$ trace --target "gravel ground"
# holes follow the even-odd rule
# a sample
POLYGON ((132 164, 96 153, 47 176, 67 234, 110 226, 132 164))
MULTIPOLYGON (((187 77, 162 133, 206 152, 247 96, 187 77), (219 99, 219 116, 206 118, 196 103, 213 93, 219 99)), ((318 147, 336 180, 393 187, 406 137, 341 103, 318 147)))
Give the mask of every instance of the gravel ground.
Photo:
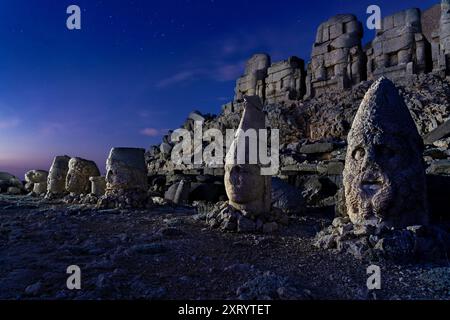
POLYGON ((276 235, 252 235, 225 233, 207 228, 202 214, 198 214, 194 208, 157 207, 147 211, 99 210, 79 205, 68 206, 60 202, 50 202, 33 197, 0 195, 0 299, 237 299, 450 299, 450 264, 435 264, 397 265, 387 262, 375 262, 381 269, 381 289, 369 291, 366 286, 368 261, 360 261, 348 255, 319 250, 312 245, 315 234, 322 228, 330 224, 333 218, 311 213, 304 217, 291 217, 289 226, 276 235), (67 268, 72 264, 81 268, 81 290, 70 290, 66 288, 67 268))

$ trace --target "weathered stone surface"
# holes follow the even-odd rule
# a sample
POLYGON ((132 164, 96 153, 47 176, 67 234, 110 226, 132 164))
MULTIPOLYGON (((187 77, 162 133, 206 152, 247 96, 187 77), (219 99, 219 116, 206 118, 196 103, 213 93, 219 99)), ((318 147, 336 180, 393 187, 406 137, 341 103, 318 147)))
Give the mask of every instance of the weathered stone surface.
POLYGON ((311 63, 308 67, 308 74, 306 82, 306 88, 307 96, 310 97, 321 94, 328 90, 349 88, 365 79, 364 57, 361 45, 361 39, 363 35, 363 30, 362 25, 353 14, 342 14, 333 17, 319 26, 315 42, 312 51, 311 63))
POLYGON ((40 182, 38 183, 34 183, 33 188, 32 190, 34 194, 39 195, 45 195, 47 191, 47 182, 40 182))
POLYGON ((145 149, 133 148, 112 148, 108 157, 106 165, 107 175, 106 173, 107 192, 113 190, 138 190, 147 191, 147 177, 144 156, 145 149))
POLYGON ((147 193, 148 189, 148 182, 144 154, 146 150, 138 148, 112 148, 106 163, 106 190, 105 195, 100 198, 97 205, 102 208, 145 208, 150 207, 153 203, 147 193))
POLYGON ((100 172, 95 162, 76 157, 71 158, 68 164, 68 172, 66 178, 66 189, 69 193, 77 195, 82 194, 86 194, 90 193, 91 189, 91 184, 89 178, 95 176, 100 176, 100 172))
POLYGON ((347 211, 351 221, 355 224, 365 224, 372 221, 394 227, 401 227, 417 224, 427 224, 428 218, 426 199, 425 172, 422 161, 423 143, 409 112, 397 89, 392 82, 385 78, 381 78, 373 84, 367 93, 358 111, 348 136, 348 148, 343 178, 347 211))
POLYGON ((245 95, 251 96, 256 95, 263 99, 265 96, 265 79, 267 76, 267 71, 270 66, 270 57, 266 54, 260 53, 252 56, 252 58, 247 61, 245 71, 243 76, 238 79, 236 83, 235 94, 235 101, 242 101, 245 95))
POLYGON ((105 194, 106 188, 106 181, 105 176, 92 176, 88 178, 91 183, 91 194, 98 196, 101 196, 105 194))
POLYGON ((424 143, 429 144, 431 144, 438 140, 445 138, 449 136, 450 136, 450 120, 448 120, 435 129, 424 136, 424 143))
POLYGON ((287 60, 278 62, 271 65, 268 69, 268 75, 266 79, 265 100, 268 104, 286 102, 292 100, 298 100, 304 96, 306 90, 305 83, 306 76, 304 60, 298 58, 294 56, 287 60))
POLYGON ((427 173, 437 175, 450 175, 450 160, 439 160, 431 163, 430 167, 427 169, 427 173))
POLYGON ((382 75, 392 79, 402 78, 408 75, 427 72, 431 68, 427 60, 431 58, 428 53, 430 45, 422 33, 421 18, 421 14, 419 9, 409 9, 384 18, 382 24, 382 29, 377 31, 377 35, 366 51, 367 55, 367 73, 368 79, 375 79, 382 75))
POLYGON ((10 187, 19 189, 23 189, 22 183, 18 178, 13 175, 6 172, 0 172, 0 193, 4 192, 8 192, 8 190, 10 187))
POLYGON ((303 145, 299 151, 300 153, 309 154, 321 153, 325 153, 333 151, 334 147, 335 146, 331 143, 316 143, 314 144, 303 145))
POLYGON ((231 206, 238 210, 251 212, 255 216, 265 213, 270 212, 271 198, 271 182, 270 177, 261 175, 261 166, 257 164, 248 164, 248 147, 243 156, 247 159, 244 164, 238 164, 239 155, 236 153, 240 150, 238 147, 240 143, 245 143, 245 137, 242 133, 250 129, 265 129, 265 116, 262 110, 262 105, 259 97, 255 96, 245 97, 245 109, 237 133, 227 156, 225 168, 225 179, 224 177, 226 192, 231 206))
POLYGON ((50 168, 47 183, 47 197, 63 195, 66 191, 65 187, 67 172, 68 174, 70 157, 66 156, 56 156, 54 159, 52 164, 50 168))
POLYGON ((172 185, 165 194, 164 199, 174 203, 177 204, 186 204, 189 199, 190 187, 190 183, 184 179, 172 185))
POLYGON ((300 215, 305 212, 305 202, 302 195, 301 191, 278 178, 272 178, 272 192, 271 196, 272 200, 272 207, 277 208, 288 214, 295 214, 300 215))
MULTIPOLYGON (((26 184, 25 185, 25 189, 29 192, 33 191, 34 185, 36 183, 47 183, 48 176, 48 172, 43 170, 31 170, 25 173, 25 180, 26 184)), ((39 186, 39 190, 42 190, 43 186, 39 186)), ((47 189, 47 187, 44 188, 47 189)))

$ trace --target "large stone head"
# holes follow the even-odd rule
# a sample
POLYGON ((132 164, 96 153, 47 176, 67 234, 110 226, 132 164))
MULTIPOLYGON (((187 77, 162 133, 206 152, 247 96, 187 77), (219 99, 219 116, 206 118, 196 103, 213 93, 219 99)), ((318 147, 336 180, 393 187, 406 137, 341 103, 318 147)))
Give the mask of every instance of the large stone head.
POLYGON ((144 156, 146 150, 138 148, 112 148, 106 163, 106 186, 107 190, 138 190, 147 191, 147 175, 144 156))
POLYGON ((404 101, 400 96, 398 90, 391 81, 385 78, 381 78, 374 83, 366 94, 357 112, 348 136, 348 146, 343 177, 347 212, 351 221, 356 224, 377 224, 382 223, 391 227, 402 227, 415 224, 424 224, 428 221, 427 216, 425 174, 422 157, 423 144, 414 122, 404 101))
POLYGON ((259 142, 247 140, 245 133, 250 129, 258 130, 265 129, 265 115, 262 109, 262 104, 258 96, 245 96, 245 108, 238 129, 226 158, 224 182, 230 205, 241 211, 244 210, 256 216, 257 215, 270 212, 271 176, 265 176, 261 174, 261 166, 258 160, 254 163, 251 163, 249 153, 252 148, 249 144, 259 142), (239 151, 242 157, 244 161, 240 161, 239 151), (240 149, 241 144, 244 148, 240 149))
POLYGON ((70 159, 68 166, 68 172, 66 178, 66 190, 71 193, 76 194, 86 194, 90 193, 91 185, 89 179, 92 176, 99 176, 100 172, 95 162, 76 157, 70 159))
POLYGON ((68 164, 70 160, 70 156, 56 156, 54 159, 49 171, 47 182, 47 188, 49 193, 54 194, 61 194, 65 192, 65 186, 66 178, 68 171, 68 164))

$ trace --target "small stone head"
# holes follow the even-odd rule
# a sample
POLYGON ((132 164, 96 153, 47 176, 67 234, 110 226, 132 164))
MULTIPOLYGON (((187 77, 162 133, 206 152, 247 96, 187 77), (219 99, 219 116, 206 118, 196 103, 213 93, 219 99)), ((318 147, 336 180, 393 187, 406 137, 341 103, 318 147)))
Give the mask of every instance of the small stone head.
POLYGON ((373 84, 366 94, 359 108, 348 136, 348 146, 345 167, 343 177, 347 213, 351 221, 356 224, 377 224, 381 223, 390 227, 403 227, 415 224, 425 224, 428 220, 426 200, 425 174, 422 157, 423 144, 414 122, 404 101, 391 81, 385 78, 381 78, 373 84))

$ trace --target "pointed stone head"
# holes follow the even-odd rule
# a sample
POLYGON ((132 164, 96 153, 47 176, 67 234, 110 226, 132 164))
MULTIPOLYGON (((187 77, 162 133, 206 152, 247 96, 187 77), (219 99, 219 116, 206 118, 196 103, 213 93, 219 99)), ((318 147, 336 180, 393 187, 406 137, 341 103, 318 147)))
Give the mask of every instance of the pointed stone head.
POLYGON ((245 108, 237 131, 226 158, 225 171, 225 186, 230 205, 241 211, 246 211, 255 216, 270 212, 271 176, 265 176, 261 174, 261 166, 258 160, 258 140, 259 138, 258 129, 265 129, 265 115, 262 109, 262 104, 259 96, 245 96, 245 108), (252 131, 256 134, 256 139, 247 139, 252 131), (255 164, 250 160, 252 159, 251 152, 256 158, 255 164))
POLYGON ((348 136, 348 145, 345 168, 343 175, 347 213, 351 221, 356 224, 382 224, 392 227, 403 227, 416 224, 426 224, 428 220, 426 200, 425 172, 422 159, 423 143, 408 109, 397 89, 391 81, 383 77, 376 81, 367 92, 357 112, 348 136))

